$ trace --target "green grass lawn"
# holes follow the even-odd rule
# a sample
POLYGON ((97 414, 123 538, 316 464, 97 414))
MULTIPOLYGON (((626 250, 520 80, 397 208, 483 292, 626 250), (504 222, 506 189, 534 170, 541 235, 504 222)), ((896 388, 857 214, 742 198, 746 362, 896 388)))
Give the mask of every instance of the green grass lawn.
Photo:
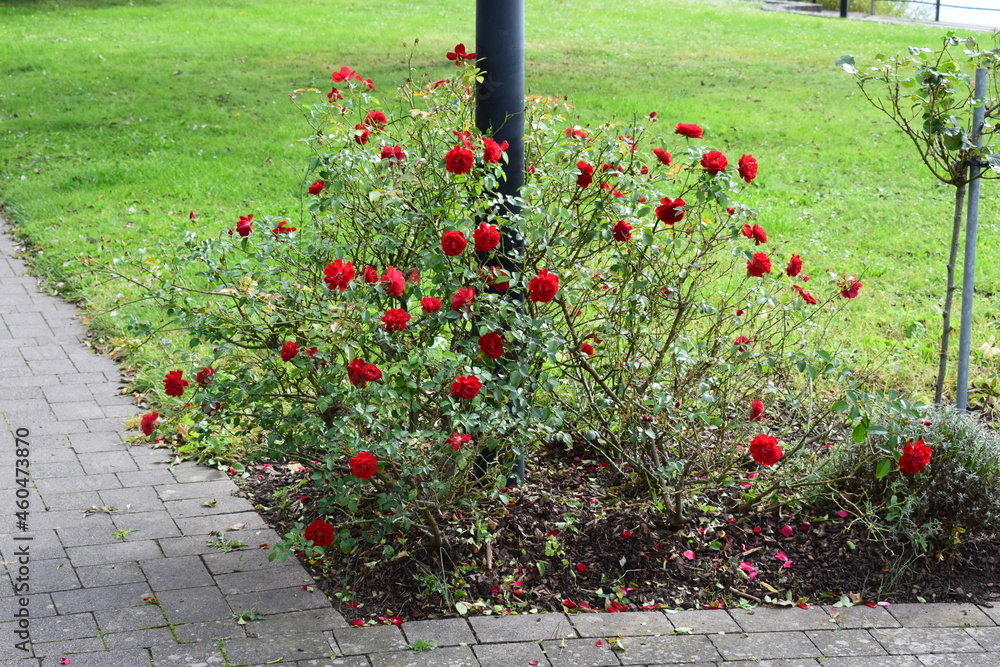
MULTIPOLYGON (((414 67, 437 78, 453 70, 443 54, 458 42, 474 45, 474 6, 438 0, 410 3, 313 2, 309 0, 153 1, 0 1, 0 196, 10 218, 35 245, 34 265, 71 297, 87 299, 96 313, 114 308, 122 289, 96 269, 129 249, 171 240, 193 225, 225 230, 245 213, 299 215, 307 151, 297 140, 308 128, 287 97, 294 88, 330 86, 329 71, 347 63, 387 90, 403 81, 411 47, 414 67)), ((829 272, 862 274, 865 287, 829 346, 859 349, 884 363, 875 381, 926 394, 933 379, 953 192, 933 181, 893 127, 861 98, 851 78, 834 66, 836 57, 850 52, 862 63, 878 52, 895 53, 910 45, 937 46, 945 29, 842 21, 761 11, 750 2, 527 0, 527 81, 531 93, 569 96, 583 125, 657 111, 665 134, 679 121, 706 126, 706 141, 735 158, 749 152, 760 160, 762 187, 750 197, 781 257, 798 251, 814 278, 829 272)), ((997 333, 1000 282, 996 183, 984 186, 977 278, 979 292, 974 347, 997 333)), ((114 318, 101 318, 100 327, 114 337, 114 318)), ((998 372, 980 365, 973 373, 998 372)))

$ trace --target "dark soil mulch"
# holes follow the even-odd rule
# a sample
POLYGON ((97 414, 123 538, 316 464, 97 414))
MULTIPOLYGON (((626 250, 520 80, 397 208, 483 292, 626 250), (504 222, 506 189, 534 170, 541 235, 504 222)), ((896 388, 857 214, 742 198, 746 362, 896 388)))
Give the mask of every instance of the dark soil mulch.
MULTIPOLYGON (((301 561, 349 621, 394 616, 414 620, 456 615, 451 602, 462 600, 475 610, 497 612, 525 610, 695 608, 773 603, 834 604, 846 596, 853 603, 932 601, 986 601, 1000 598, 1000 542, 961 542, 920 554, 913 544, 872 540, 863 521, 832 506, 794 515, 780 512, 738 520, 720 515, 707 508, 679 532, 661 526, 647 503, 614 492, 624 481, 612 467, 602 465, 582 452, 553 447, 540 454, 528 467, 526 484, 504 494, 509 502, 497 508, 485 527, 494 539, 489 543, 478 537, 472 517, 447 516, 448 553, 427 549, 414 542, 396 544, 403 556, 381 563, 382 548, 361 544, 349 555, 333 552, 317 562, 301 561), (787 568, 779 553, 792 563, 787 568)), ((274 493, 304 482, 306 475, 276 463, 255 467, 237 483, 273 526, 282 534, 295 521, 312 521, 311 500, 319 492, 307 483, 280 503, 274 493)))

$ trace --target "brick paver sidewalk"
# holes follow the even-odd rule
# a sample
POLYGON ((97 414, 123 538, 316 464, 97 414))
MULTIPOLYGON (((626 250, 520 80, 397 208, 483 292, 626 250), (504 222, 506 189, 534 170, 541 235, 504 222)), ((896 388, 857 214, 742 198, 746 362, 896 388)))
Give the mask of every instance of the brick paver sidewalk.
POLYGON ((37 667, 207 667, 268 665, 382 667, 434 665, 588 667, 647 665, 814 667, 1000 667, 1000 609, 964 604, 897 605, 884 607, 737 610, 491 617, 410 622, 397 626, 350 628, 322 594, 302 588, 312 580, 297 563, 269 563, 261 546, 279 539, 245 500, 232 496, 237 487, 220 472, 188 463, 173 464, 168 451, 127 445, 123 419, 138 412, 128 397, 117 395, 121 377, 113 362, 90 352, 82 343, 85 332, 74 307, 37 291, 8 235, 0 234, 0 451, 0 553, 8 576, 0 578, 0 663, 37 667), (224 553, 208 543, 218 533, 249 545, 224 553), (240 625, 233 615, 252 611, 264 617, 240 625))

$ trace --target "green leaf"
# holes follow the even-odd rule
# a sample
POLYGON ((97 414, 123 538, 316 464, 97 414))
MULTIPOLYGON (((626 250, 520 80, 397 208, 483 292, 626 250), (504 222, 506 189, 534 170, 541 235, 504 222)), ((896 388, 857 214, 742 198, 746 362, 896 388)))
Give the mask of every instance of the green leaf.
POLYGON ((883 459, 878 465, 876 471, 876 477, 880 479, 884 477, 891 471, 892 461, 888 459, 883 459))
POLYGON ((858 423, 854 429, 852 435, 853 440, 857 443, 861 443, 864 442, 867 436, 868 429, 866 424, 867 420, 862 420, 864 421, 858 423))
POLYGON ((835 64, 840 67, 846 72, 853 75, 857 73, 855 66, 855 60, 853 56, 849 55, 844 55, 837 59, 835 64))

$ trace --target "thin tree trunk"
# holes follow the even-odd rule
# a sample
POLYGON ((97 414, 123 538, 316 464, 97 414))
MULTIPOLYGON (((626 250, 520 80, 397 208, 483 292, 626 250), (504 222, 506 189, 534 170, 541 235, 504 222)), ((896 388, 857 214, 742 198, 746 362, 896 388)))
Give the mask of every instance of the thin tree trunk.
POLYGON ((966 185, 964 166, 959 178, 959 183, 956 187, 954 215, 949 259, 947 267, 947 286, 945 303, 942 315, 943 323, 938 373, 935 388, 935 404, 940 405, 942 401, 943 388, 947 371, 949 340, 952 329, 950 320, 955 289, 955 273, 957 254, 962 223, 964 218, 964 204, 966 185))

